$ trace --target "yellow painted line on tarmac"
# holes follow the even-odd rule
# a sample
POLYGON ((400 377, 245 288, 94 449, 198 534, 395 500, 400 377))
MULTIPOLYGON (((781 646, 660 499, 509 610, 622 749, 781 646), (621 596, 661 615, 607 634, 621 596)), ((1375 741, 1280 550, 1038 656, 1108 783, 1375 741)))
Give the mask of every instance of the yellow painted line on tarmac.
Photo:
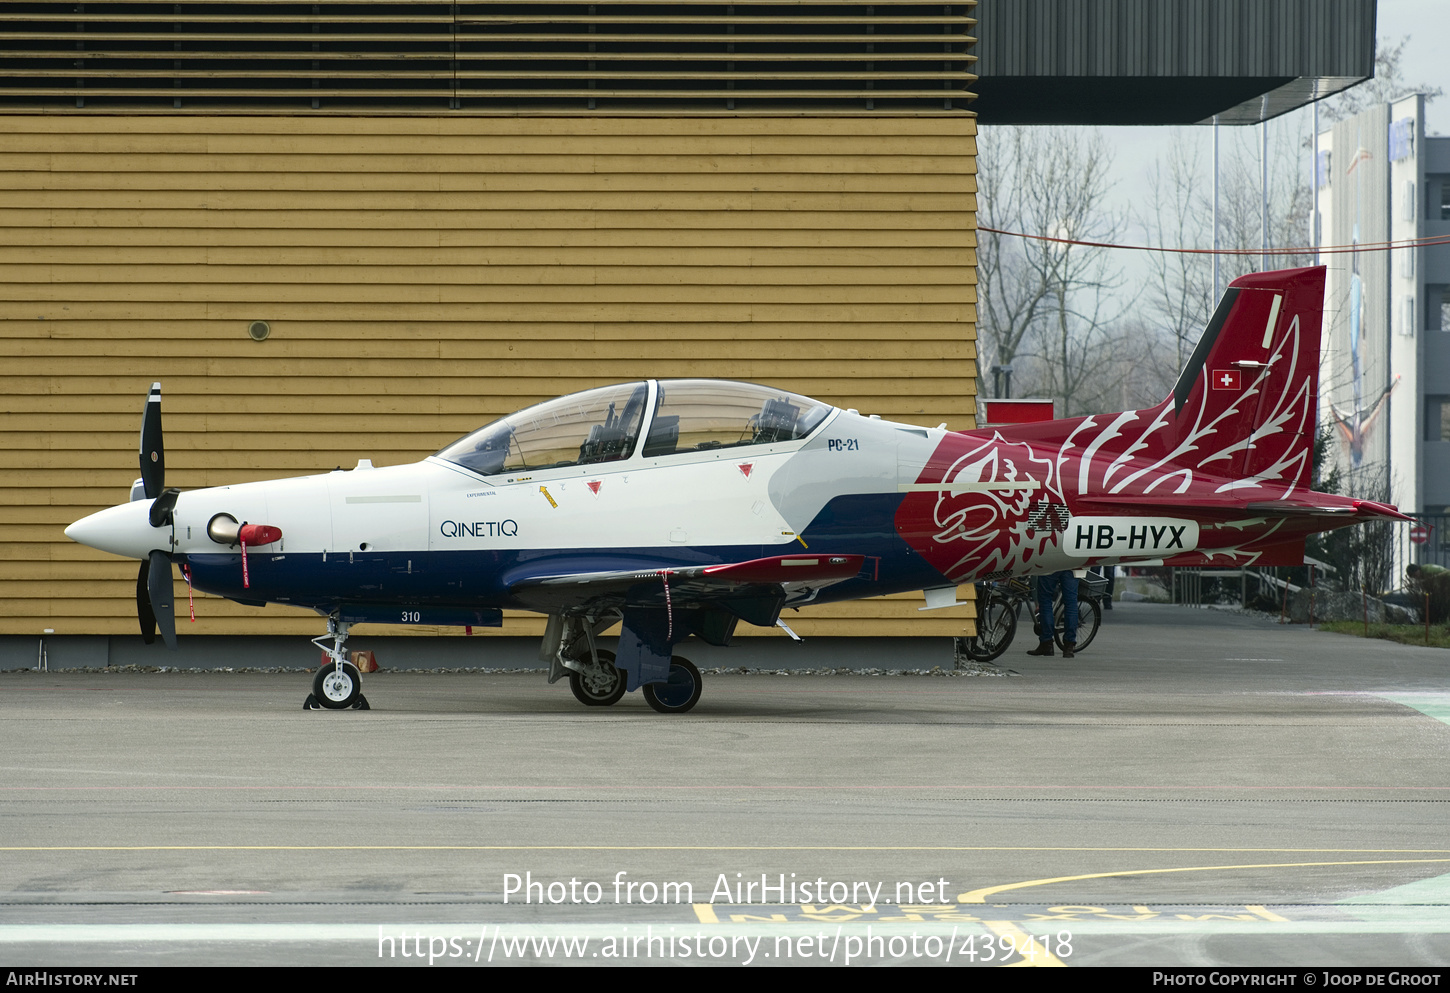
POLYGON ((1320 862, 1202 866, 1131 870, 1124 870, 1037 879, 982 888, 959 894, 957 903, 970 904, 986 903, 988 897, 1004 892, 1047 885, 1056 883, 1127 876, 1250 869, 1319 867, 1401 864, 1447 863, 1450 859, 1399 859, 1393 860, 1330 861, 1320 862))
POLYGON ((720 923, 719 919, 712 904, 694 903, 693 907, 699 923, 714 924, 720 923))
POLYGON ((1245 905, 1245 909, 1259 917, 1272 922, 1285 923, 1290 923, 1288 919, 1281 916, 1270 911, 1263 905, 1245 905))
POLYGON ((1010 921, 983 921, 984 925, 999 936, 1009 938, 1014 941, 1019 954, 1024 956, 1018 961, 1002 967, 1066 967, 1064 962, 1056 957, 1035 938, 1010 921))

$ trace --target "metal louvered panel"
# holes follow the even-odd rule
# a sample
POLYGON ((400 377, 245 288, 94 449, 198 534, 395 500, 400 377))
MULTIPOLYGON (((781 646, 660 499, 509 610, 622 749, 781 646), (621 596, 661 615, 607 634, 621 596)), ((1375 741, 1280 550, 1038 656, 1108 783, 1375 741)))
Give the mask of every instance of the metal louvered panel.
POLYGON ((504 110, 630 110, 841 111, 966 110, 973 73, 974 0, 951 4, 758 0, 725 4, 691 0, 458 2, 398 2, 391 0, 309 3, 272 0, 185 3, 35 0, 5 5, 0 12, 0 108, 29 108, 226 110, 231 109, 446 112, 504 110))

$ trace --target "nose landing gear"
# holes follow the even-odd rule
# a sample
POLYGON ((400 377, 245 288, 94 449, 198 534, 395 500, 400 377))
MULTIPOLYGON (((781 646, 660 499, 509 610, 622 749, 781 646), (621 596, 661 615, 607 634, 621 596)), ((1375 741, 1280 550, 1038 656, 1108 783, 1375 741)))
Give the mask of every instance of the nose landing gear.
POLYGON ((370 706, 360 690, 361 682, 359 670, 344 656, 343 647, 348 636, 348 624, 334 614, 328 617, 328 633, 312 640, 328 658, 321 666, 314 677, 312 691, 304 703, 304 710, 369 710, 370 706), (330 639, 333 644, 329 647, 323 643, 330 639))

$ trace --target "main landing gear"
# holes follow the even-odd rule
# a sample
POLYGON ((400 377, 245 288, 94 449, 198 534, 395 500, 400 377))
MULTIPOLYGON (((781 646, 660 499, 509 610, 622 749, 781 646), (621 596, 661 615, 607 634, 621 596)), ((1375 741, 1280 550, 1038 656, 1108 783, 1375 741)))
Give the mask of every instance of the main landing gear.
POLYGON ((369 710, 370 706, 361 692, 361 682, 359 670, 347 659, 342 649, 348 636, 348 623, 341 621, 335 614, 328 617, 328 634, 312 640, 328 658, 320 667, 314 678, 312 692, 304 703, 304 710, 369 710), (332 640, 331 648, 323 643, 332 640))
POLYGON ((699 700, 702 690, 702 677, 695 665, 682 656, 672 656, 668 680, 663 683, 646 684, 643 688, 643 694, 650 707, 659 713, 678 714, 690 711, 699 700))
MULTIPOLYGON (((659 713, 678 714, 690 711, 699 700, 702 690, 702 677, 695 665, 681 656, 672 656, 669 679, 662 683, 647 684, 642 688, 644 697, 649 706, 659 713)), ((598 664, 585 672, 572 671, 569 678, 571 689, 578 700, 588 706, 611 706, 624 696, 626 683, 625 674, 613 666, 614 653, 600 650, 598 664)))
POLYGON ((597 658, 588 662, 578 661, 579 669, 571 669, 568 677, 572 694, 586 706, 610 706, 618 702, 625 693, 626 685, 625 674, 614 667, 615 654, 605 650, 597 650, 597 658))
MULTIPOLYGON (((619 621, 616 613, 594 617, 551 615, 540 656, 550 663, 550 683, 567 677, 572 693, 578 701, 588 707, 605 707, 615 705, 626 693, 627 677, 625 670, 616 667, 616 654, 598 647, 596 637, 619 621)), ((672 656, 667 681, 643 685, 643 694, 649 706, 659 713, 674 714, 686 713, 694 707, 701 697, 702 677, 696 666, 682 656, 672 656)))

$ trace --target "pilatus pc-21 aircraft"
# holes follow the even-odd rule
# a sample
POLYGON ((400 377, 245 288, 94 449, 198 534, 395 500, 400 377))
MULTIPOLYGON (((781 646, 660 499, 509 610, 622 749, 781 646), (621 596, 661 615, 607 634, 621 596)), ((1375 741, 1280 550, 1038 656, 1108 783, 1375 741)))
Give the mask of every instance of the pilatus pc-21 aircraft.
POLYGON ((327 618, 328 634, 315 640, 328 655, 313 684, 315 703, 334 709, 361 706, 360 676, 342 653, 349 626, 363 622, 498 626, 503 608, 548 614, 542 656, 585 705, 608 706, 639 687, 657 712, 688 712, 701 695, 701 674, 674 649, 691 634, 713 645, 728 645, 738 623, 777 625, 782 609, 922 589, 929 609, 953 605, 958 583, 1106 564, 1299 564, 1306 535, 1376 518, 1407 519, 1392 506, 1313 492, 1310 487, 1324 274, 1321 267, 1249 275, 1231 284, 1169 398, 1149 409, 958 432, 881 420, 771 387, 713 380, 644 381, 594 389, 538 404, 484 427, 414 464, 346 471, 189 491, 165 488, 159 385, 152 387, 142 425, 139 480, 132 501, 76 521, 65 533, 88 546, 141 560, 136 593, 143 635, 174 647, 173 566, 185 566, 196 588, 249 604, 281 603, 310 608, 327 618), (617 623, 623 626, 613 653, 601 646, 601 634, 617 623))

